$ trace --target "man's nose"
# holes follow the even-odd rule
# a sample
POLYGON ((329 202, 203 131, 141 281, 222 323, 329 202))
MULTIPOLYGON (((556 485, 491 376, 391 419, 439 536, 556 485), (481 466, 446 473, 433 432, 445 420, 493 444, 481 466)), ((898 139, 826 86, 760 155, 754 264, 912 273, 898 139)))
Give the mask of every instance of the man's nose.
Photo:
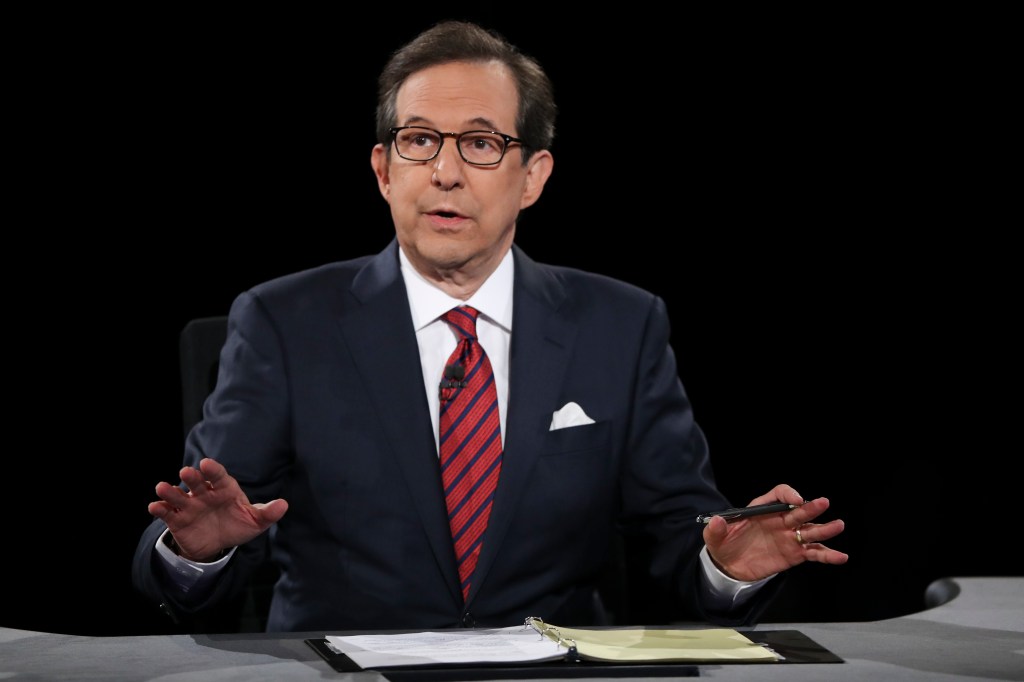
POLYGON ((462 174, 465 162, 460 155, 456 140, 449 137, 441 147, 437 155, 433 161, 434 171, 432 178, 435 183, 443 188, 447 189, 461 184, 462 174))

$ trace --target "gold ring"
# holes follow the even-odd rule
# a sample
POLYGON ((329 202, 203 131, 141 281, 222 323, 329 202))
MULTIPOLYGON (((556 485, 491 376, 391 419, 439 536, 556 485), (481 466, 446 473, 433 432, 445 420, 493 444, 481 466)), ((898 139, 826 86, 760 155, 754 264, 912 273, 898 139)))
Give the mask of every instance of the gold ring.
POLYGON ((796 537, 796 539, 800 545, 806 544, 806 542, 802 537, 800 529, 796 529, 795 531, 796 537))

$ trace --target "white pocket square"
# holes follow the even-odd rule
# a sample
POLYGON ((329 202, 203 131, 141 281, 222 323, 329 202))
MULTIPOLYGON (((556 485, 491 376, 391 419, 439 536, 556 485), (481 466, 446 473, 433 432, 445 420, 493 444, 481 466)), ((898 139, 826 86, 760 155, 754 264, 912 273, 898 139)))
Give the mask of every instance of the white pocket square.
POLYGON ((559 429, 595 423, 583 410, 576 402, 569 402, 560 409, 553 413, 552 419, 549 430, 553 431, 559 429))

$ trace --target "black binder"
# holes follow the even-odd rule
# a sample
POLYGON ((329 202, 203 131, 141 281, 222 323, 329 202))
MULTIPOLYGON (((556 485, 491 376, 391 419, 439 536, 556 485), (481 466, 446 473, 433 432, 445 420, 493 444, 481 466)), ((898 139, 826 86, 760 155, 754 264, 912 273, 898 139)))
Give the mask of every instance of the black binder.
MULTIPOLYGON (((631 663, 583 662, 565 660, 510 664, 506 663, 434 664, 373 667, 391 682, 454 682, 487 680, 556 678, 560 679, 650 677, 699 677, 699 665, 693 662, 641 664, 631 663)), ((767 665, 813 663, 844 663, 843 659, 796 630, 742 632, 748 639, 767 646, 782 657, 780 661, 766 663, 759 661, 714 661, 713 665, 767 665)), ((323 638, 304 640, 312 648, 337 672, 360 672, 365 670, 344 654, 335 652, 323 638)))

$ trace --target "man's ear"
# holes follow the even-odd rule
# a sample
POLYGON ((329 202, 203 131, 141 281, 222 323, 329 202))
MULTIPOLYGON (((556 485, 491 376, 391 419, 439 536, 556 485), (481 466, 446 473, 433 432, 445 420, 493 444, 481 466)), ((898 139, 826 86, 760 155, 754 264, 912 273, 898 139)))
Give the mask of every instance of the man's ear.
POLYGON ((378 182, 379 190, 386 201, 389 201, 390 187, 388 150, 385 145, 379 143, 373 147, 371 154, 371 165, 378 182))
POLYGON ((553 157, 549 150, 541 150, 534 153, 529 160, 526 178, 519 209, 523 209, 534 204, 542 194, 544 187, 553 170, 553 157))

